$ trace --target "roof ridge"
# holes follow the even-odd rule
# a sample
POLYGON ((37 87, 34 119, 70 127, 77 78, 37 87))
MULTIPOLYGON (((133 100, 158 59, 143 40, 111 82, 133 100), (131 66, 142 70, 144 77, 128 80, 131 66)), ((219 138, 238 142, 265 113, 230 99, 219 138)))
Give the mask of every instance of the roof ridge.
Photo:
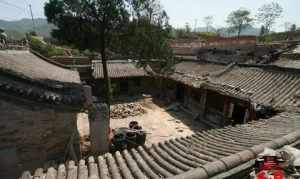
POLYGON ((289 67, 284 67, 276 65, 268 64, 248 64, 238 63, 237 66, 241 67, 252 68, 250 67, 259 68, 265 69, 272 70, 280 72, 287 72, 292 73, 296 74, 294 73, 300 74, 300 69, 293 68, 289 67))

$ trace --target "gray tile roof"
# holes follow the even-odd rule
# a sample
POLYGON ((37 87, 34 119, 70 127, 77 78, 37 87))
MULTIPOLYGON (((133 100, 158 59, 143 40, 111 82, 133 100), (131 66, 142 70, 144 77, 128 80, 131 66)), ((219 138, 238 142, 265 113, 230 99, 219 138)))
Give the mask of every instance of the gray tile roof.
POLYGON ((80 81, 78 72, 65 69, 50 63, 38 57, 27 51, 0 51, 0 94, 1 98, 12 98, 16 101, 25 99, 58 107, 61 105, 72 107, 81 108, 85 100, 82 87, 80 81))
MULTIPOLYGON (((203 178, 207 178, 226 171, 252 159, 266 147, 277 148, 290 144, 300 139, 300 134, 299 130, 300 124, 300 116, 296 113, 283 113, 270 119, 253 122, 252 123, 219 129, 206 130, 187 137, 175 139, 155 144, 148 148, 143 146, 133 149, 117 152, 113 154, 110 153, 97 157, 96 161, 92 156, 88 161, 81 160, 78 165, 71 161, 66 165, 62 164, 57 168, 37 169, 34 176, 39 177, 53 177, 60 176, 65 179, 67 175, 69 179, 94 178, 135 178, 139 179, 144 178, 203 178)), ((32 175, 28 172, 23 172, 23 179, 29 179, 32 175)))
MULTIPOLYGON (((135 77, 139 77, 148 76, 148 75, 147 71, 143 68, 142 67, 138 67, 135 62, 123 61, 108 61, 107 64, 109 78, 118 78, 135 77)), ((104 78, 103 73, 103 68, 101 60, 96 62, 94 62, 92 66, 93 70, 93 77, 97 79, 101 79, 104 78)))
POLYGON ((246 98, 249 98, 256 103, 273 105, 275 107, 287 107, 289 106, 300 107, 300 70, 296 69, 281 67, 270 65, 253 65, 231 64, 226 66, 219 64, 204 62, 182 62, 175 65, 173 72, 167 75, 166 77, 182 83, 196 88, 209 87, 213 90, 228 92, 228 95, 246 98))
POLYGON ((61 68, 42 59, 36 56, 28 51, 20 51, 9 50, 5 51, 0 51, 0 71, 7 71, 12 72, 29 79, 45 81, 49 80, 54 81, 70 83, 80 83, 80 80, 78 72, 69 70, 67 69, 61 68))
POLYGON ((213 80, 215 80, 218 83, 224 84, 236 87, 248 92, 252 100, 258 103, 265 104, 270 104, 276 107, 291 106, 300 106, 300 102, 299 98, 300 92, 300 70, 293 70, 289 71, 288 69, 269 66, 244 66, 240 67, 236 65, 235 67, 213 80))

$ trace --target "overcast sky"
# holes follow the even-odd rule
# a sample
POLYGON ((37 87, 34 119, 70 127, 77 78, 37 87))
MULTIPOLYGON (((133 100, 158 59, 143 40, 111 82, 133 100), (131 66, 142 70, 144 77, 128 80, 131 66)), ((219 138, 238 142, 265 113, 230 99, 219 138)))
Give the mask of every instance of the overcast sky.
MULTIPOLYGON (((257 9, 263 5, 264 3, 268 3, 274 1, 279 3, 283 7, 284 11, 282 18, 278 19, 274 30, 280 31, 284 29, 284 23, 288 21, 289 22, 294 23, 300 26, 300 0, 161 0, 162 5, 167 12, 170 18, 170 23, 175 27, 184 27, 185 23, 189 23, 191 27, 194 27, 197 20, 197 26, 199 27, 204 26, 203 21, 203 17, 210 15, 214 17, 214 26, 219 27, 226 26, 225 20, 228 14, 233 10, 235 10, 241 7, 245 8, 251 11, 253 16, 257 11, 257 9)), ((31 4, 33 12, 35 18, 38 17, 44 17, 43 7, 44 3, 48 0, 0 0, 0 19, 11 20, 15 20, 23 18, 30 18, 30 15, 28 5, 31 4)))

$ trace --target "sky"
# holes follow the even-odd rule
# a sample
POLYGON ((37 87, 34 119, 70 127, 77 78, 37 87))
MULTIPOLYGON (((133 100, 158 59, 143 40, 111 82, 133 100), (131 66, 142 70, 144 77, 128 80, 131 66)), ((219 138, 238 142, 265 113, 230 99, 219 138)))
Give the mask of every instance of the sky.
MULTIPOLYGON (((197 27, 204 27, 203 18, 206 16, 214 16, 214 27, 222 27, 226 26, 225 20, 228 15, 231 11, 236 10, 240 8, 245 8, 251 11, 253 16, 256 14, 258 8, 262 6, 263 4, 272 2, 273 1, 278 2, 282 6, 284 11, 281 18, 277 20, 273 30, 278 31, 284 30, 284 23, 287 22, 294 23, 300 26, 300 14, 299 10, 300 4, 300 0, 160 0, 163 7, 169 15, 171 25, 176 28, 184 27, 187 22, 193 29, 197 23, 197 27)), ((30 18, 29 4, 31 4, 34 17, 44 17, 43 7, 45 2, 48 0, 0 0, 0 19, 9 20, 17 20, 23 18, 30 18)), ((261 25, 257 24, 255 25, 258 27, 261 25)))

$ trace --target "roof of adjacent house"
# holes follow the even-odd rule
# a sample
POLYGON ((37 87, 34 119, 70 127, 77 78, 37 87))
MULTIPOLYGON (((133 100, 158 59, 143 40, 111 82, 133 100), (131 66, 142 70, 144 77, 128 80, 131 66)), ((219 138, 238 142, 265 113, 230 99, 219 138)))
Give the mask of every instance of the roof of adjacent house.
POLYGON ((244 65, 242 66, 236 66, 229 70, 225 73, 215 79, 216 82, 222 84, 230 85, 245 91, 248 93, 253 101, 258 103, 271 105, 275 107, 292 106, 300 106, 300 70, 283 68, 268 65, 264 66, 250 66, 244 65))
POLYGON ((56 106, 56 105, 61 104, 75 106, 80 106, 85 100, 78 72, 60 67, 45 60, 40 58, 28 51, 21 51, 8 50, 4 51, 0 51, 0 95, 2 96, 19 99, 25 99, 33 101, 42 102, 56 106))
MULTIPOLYGON (((37 169, 34 174, 35 177, 52 177, 61 176, 65 177, 67 172, 69 179, 85 178, 89 176, 91 178, 142 178, 208 178, 229 170, 255 158, 266 147, 277 149, 285 145, 288 145, 300 139, 300 134, 299 130, 300 124, 300 118, 298 113, 282 113, 270 119, 257 121, 247 124, 228 127, 220 129, 205 130, 188 137, 173 139, 153 145, 150 147, 141 146, 130 150, 119 151, 113 154, 109 153, 99 156, 96 160, 91 156, 88 161, 81 160, 77 166, 72 160, 65 167, 64 163, 57 168, 37 169)), ((32 177, 29 172, 24 172, 21 179, 28 179, 32 177)))
POLYGON ((225 73, 232 68, 236 64, 225 65, 221 63, 216 63, 201 61, 191 61, 187 60, 189 61, 184 61, 177 64, 172 69, 171 73, 167 73, 164 77, 165 77, 192 87, 195 88, 209 89, 220 93, 225 95, 232 96, 248 100, 250 98, 249 94, 245 91, 230 85, 218 83, 213 80, 216 76, 220 76, 225 73))
POLYGON ((190 86, 197 88, 210 87, 210 89, 222 92, 223 91, 227 92, 228 95, 239 97, 248 98, 257 103, 271 105, 275 107, 300 106, 300 69, 281 67, 270 65, 256 65, 234 64, 225 65, 208 62, 184 61, 175 65, 174 70, 170 73, 166 75, 166 77, 190 86))
MULTIPOLYGON (((296 59, 287 58, 283 57, 280 57, 279 59, 272 63, 274 65, 284 67, 291 68, 295 68, 300 69, 300 57, 299 57, 296 59)), ((298 56, 300 56, 299 54, 298 56)))
MULTIPOLYGON (((126 60, 120 61, 122 60, 116 60, 112 61, 108 61, 107 64, 108 72, 108 76, 111 78, 118 78, 135 77, 139 77, 148 76, 148 71, 149 69, 151 71, 150 67, 145 68, 141 67, 138 66, 137 63, 132 61, 126 60)), ((92 63, 93 73, 93 77, 97 79, 102 79, 104 78, 102 62, 100 61, 96 61, 92 63)))

